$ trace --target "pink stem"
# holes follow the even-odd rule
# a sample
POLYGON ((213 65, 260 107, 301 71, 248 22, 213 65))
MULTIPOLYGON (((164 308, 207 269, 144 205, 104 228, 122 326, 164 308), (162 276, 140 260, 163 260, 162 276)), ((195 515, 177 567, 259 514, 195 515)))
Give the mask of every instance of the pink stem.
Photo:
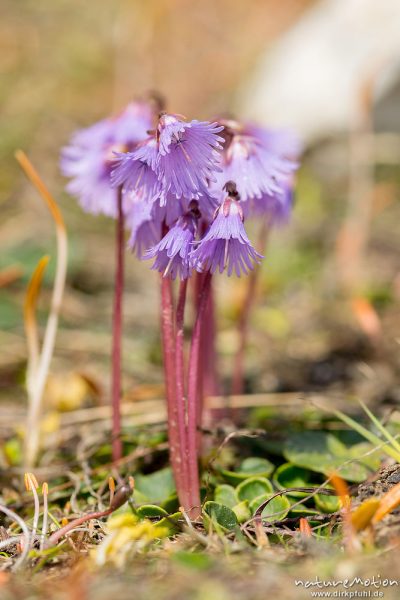
POLYGON ((218 378, 216 347, 216 332, 215 309, 215 301, 213 291, 213 286, 211 286, 208 301, 207 309, 205 315, 205 330, 208 334, 203 336, 202 349, 203 359, 204 365, 203 369, 204 375, 204 396, 217 396, 221 394, 218 378))
POLYGON ((49 539, 45 545, 46 548, 50 547, 54 545, 64 536, 78 527, 87 522, 94 519, 99 519, 109 515, 112 513, 112 509, 108 508, 108 509, 101 511, 92 512, 77 518, 72 521, 52 534, 49 539))
POLYGON ((71 521, 66 525, 57 530, 50 536, 45 545, 46 549, 57 543, 60 539, 68 533, 86 522, 95 519, 99 519, 109 515, 122 506, 129 498, 132 492, 132 488, 127 485, 123 485, 116 493, 110 504, 109 508, 101 511, 97 511, 86 514, 71 521))
POLYGON ((180 458, 182 467, 182 478, 183 484, 182 491, 183 497, 182 499, 185 510, 190 510, 189 487, 188 441, 187 439, 186 412, 185 384, 184 367, 184 315, 187 292, 187 279, 182 281, 181 280, 176 313, 176 397, 178 417, 178 421, 180 458))
POLYGON ((121 398, 121 349, 122 327, 122 302, 124 282, 124 217, 122 205, 122 191, 119 187, 117 198, 117 211, 118 209, 116 228, 116 264, 114 296, 112 342, 112 373, 111 377, 112 381, 112 455, 113 461, 119 460, 122 456, 121 425, 121 412, 120 408, 121 398))
MULTIPOLYGON (((203 420, 203 412, 204 404, 203 399, 204 393, 205 373, 206 363, 204 355, 205 351, 204 335, 202 340, 200 340, 200 347, 198 361, 198 373, 197 394, 196 405, 197 423, 196 427, 197 433, 197 450, 199 455, 201 451, 201 436, 199 430, 199 428, 203 420)), ((205 274, 197 272, 195 275, 194 290, 194 304, 195 314, 197 315, 199 309, 205 274)))
MULTIPOLYGON (((255 296, 256 289, 260 273, 260 265, 255 265, 248 278, 248 284, 238 323, 239 346, 234 361, 232 388, 232 394, 237 395, 243 394, 244 390, 244 358, 248 335, 249 319, 255 296)), ((270 224, 267 220, 262 223, 257 244, 259 253, 264 254, 270 228, 270 224)))
POLYGON ((188 405, 187 409, 188 417, 188 444, 190 485, 192 508, 189 515, 194 519, 201 515, 201 507, 199 491, 199 477, 198 464, 197 441, 199 387, 201 372, 199 368, 200 364, 200 355, 202 332, 204 321, 204 314, 207 306, 211 283, 211 275, 208 271, 204 278, 202 289, 200 295, 197 315, 192 337, 189 360, 188 383, 188 405))
POLYGON ((173 305, 172 284, 171 279, 161 276, 161 320, 162 340, 164 364, 168 418, 168 431, 170 459, 179 500, 182 505, 185 505, 186 496, 183 492, 184 488, 184 481, 182 477, 182 466, 180 452, 179 425, 179 417, 177 408, 176 371, 176 354, 174 330, 173 315, 173 305))
MULTIPOLYGON (((204 418, 212 420, 212 414, 204 415, 204 398, 208 396, 216 396, 220 395, 220 389, 217 370, 216 341, 215 306, 213 294, 213 287, 211 283, 211 286, 208 297, 208 302, 204 317, 204 330, 208 334, 202 336, 200 353, 199 354, 199 382, 198 386, 197 419, 198 429, 203 423, 204 418)), ((196 310, 198 310, 205 274, 197 273, 195 281, 195 304, 196 310)), ((201 452, 201 432, 198 430, 198 451, 201 452)), ((219 409, 217 412, 213 411, 214 416, 221 412, 219 409)))

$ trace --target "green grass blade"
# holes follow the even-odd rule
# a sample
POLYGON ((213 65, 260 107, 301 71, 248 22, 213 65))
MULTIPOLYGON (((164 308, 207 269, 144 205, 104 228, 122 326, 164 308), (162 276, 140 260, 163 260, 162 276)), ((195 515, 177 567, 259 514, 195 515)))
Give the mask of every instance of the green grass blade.
POLYGON ((375 416, 361 400, 358 400, 361 406, 365 412, 377 428, 400 454, 400 443, 396 440, 379 420, 375 416))
POLYGON ((390 446, 386 444, 382 445, 382 440, 377 436, 363 426, 358 423, 350 417, 342 412, 337 410, 333 411, 336 416, 350 427, 356 431, 362 436, 374 445, 381 448, 384 453, 390 456, 396 460, 396 462, 400 462, 400 453, 390 446))

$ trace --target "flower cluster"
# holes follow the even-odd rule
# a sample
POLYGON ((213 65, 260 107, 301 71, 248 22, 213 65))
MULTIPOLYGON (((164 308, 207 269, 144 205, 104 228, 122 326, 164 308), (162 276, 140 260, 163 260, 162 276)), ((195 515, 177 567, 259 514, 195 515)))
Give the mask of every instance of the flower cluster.
POLYGON ((67 186, 67 191, 78 198, 83 210, 95 214, 103 214, 114 218, 117 213, 116 191, 110 186, 110 176, 116 152, 124 152, 133 148, 147 137, 147 131, 153 126, 154 118, 151 104, 146 102, 132 102, 117 116, 105 119, 87 128, 80 130, 73 135, 69 145, 63 148, 61 156, 61 172, 71 180, 67 186))
POLYGON ((153 268, 172 278, 187 279, 195 269, 200 272, 227 271, 228 275, 247 273, 261 258, 252 245, 244 229, 244 220, 256 216, 274 222, 286 220, 290 214, 293 197, 293 175, 297 167, 296 159, 300 151, 297 140, 288 132, 263 129, 252 124, 242 124, 232 120, 208 121, 187 120, 180 115, 162 112, 155 116, 150 105, 142 102, 132 104, 118 117, 106 120, 76 134, 62 156, 62 171, 71 178, 68 189, 77 196, 86 211, 116 216, 116 188, 122 191, 126 223, 130 230, 129 246, 142 259, 154 259, 153 268))

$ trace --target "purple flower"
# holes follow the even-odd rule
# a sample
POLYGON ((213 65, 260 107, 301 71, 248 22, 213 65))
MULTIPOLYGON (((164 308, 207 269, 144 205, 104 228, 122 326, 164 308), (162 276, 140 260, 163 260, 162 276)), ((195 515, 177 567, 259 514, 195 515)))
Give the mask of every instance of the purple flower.
POLYGON ((282 192, 270 195, 271 194, 265 194, 253 200, 251 208, 254 216, 263 216, 267 215, 273 224, 285 224, 289 219, 293 205, 293 198, 294 194, 293 189, 293 182, 287 181, 282 192))
POLYGON ((302 151, 302 145, 297 135, 292 131, 288 129, 274 129, 266 128, 250 123, 245 126, 246 133, 250 134, 259 140, 267 150, 278 156, 295 161, 298 159, 302 151))
POLYGON ((162 202, 158 199, 153 202, 152 209, 152 216, 158 223, 165 223, 169 228, 182 216, 187 213, 189 206, 189 201, 183 198, 177 198, 173 194, 168 193, 162 202))
MULTIPOLYGON (((248 211, 256 216, 268 216, 271 221, 275 224, 287 222, 290 216, 293 205, 293 198, 294 178, 291 173, 287 177, 280 181, 281 191, 273 193, 265 193, 258 197, 253 198, 248 211)), ((302 151, 302 146, 300 140, 291 130, 283 129, 271 129, 262 127, 252 124, 247 124, 245 127, 246 132, 257 138, 268 151, 277 156, 292 163, 293 167, 293 172, 298 166, 297 161, 302 151)))
POLYGON ((156 168, 157 174, 165 189, 178 197, 199 198, 202 194, 207 193, 208 182, 214 180, 214 173, 219 170, 221 143, 223 143, 223 138, 217 135, 224 128, 216 123, 202 122, 195 120, 187 122, 177 115, 163 114, 160 118, 157 130, 157 136, 159 147, 156 168))
POLYGON ((126 221, 127 228, 131 230, 131 234, 128 242, 128 246, 131 250, 136 252, 137 257, 141 258, 146 250, 158 242, 161 236, 161 224, 155 220, 152 215, 152 204, 141 199, 138 195, 132 194, 129 210, 127 214, 126 221))
POLYGON ((296 167, 294 163, 270 151, 254 136, 234 133, 229 144, 224 153, 222 173, 216 175, 217 183, 212 186, 213 190, 222 189, 227 180, 235 181, 241 201, 245 203, 255 198, 260 198, 265 194, 273 195, 282 192, 284 183, 296 167))
POLYGON ((130 149, 136 144, 144 140, 148 137, 148 133, 154 126, 154 114, 153 109, 150 103, 142 101, 130 102, 123 111, 116 117, 112 118, 113 136, 118 143, 124 143, 130 149))
POLYGON ((128 104, 125 110, 115 117, 102 120, 92 126, 77 132, 73 135, 69 144, 62 150, 61 161, 61 169, 63 174, 72 180, 67 184, 67 191, 77 197, 83 209, 88 212, 115 217, 117 212, 116 201, 116 192, 110 186, 110 176, 112 162, 115 157, 114 152, 132 149, 137 143, 146 137, 146 132, 152 125, 151 109, 149 105, 139 102, 128 104))
POLYGON ((180 279, 187 279, 191 274, 192 268, 190 262, 190 254, 196 230, 196 219, 191 212, 181 216, 175 224, 161 240, 161 241, 152 248, 147 251, 143 258, 148 259, 155 258, 152 268, 162 273, 164 277, 168 276, 175 279, 178 275, 180 279))
POLYGON ((111 183, 113 187, 122 186, 123 194, 129 196, 132 192, 139 193, 142 199, 151 202, 157 198, 162 200, 163 196, 162 187, 154 170, 157 154, 157 143, 155 139, 151 137, 140 144, 133 152, 117 153, 112 166, 111 179, 111 183))
POLYGON ((259 262, 262 257, 253 247, 245 231, 243 223, 243 211, 238 201, 231 196, 226 198, 216 212, 215 218, 206 234, 192 253, 191 260, 194 267, 199 271, 209 270, 213 274, 218 268, 221 274, 227 267, 228 277, 235 271, 238 276, 253 269, 255 262, 259 262))

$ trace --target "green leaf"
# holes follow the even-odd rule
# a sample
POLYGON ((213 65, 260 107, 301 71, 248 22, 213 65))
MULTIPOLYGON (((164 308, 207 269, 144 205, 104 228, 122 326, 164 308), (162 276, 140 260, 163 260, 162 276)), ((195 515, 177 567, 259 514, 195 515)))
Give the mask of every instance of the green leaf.
POLYGON ((162 508, 156 505, 147 504, 149 505, 143 505, 137 508, 136 511, 137 515, 141 518, 163 517, 168 516, 168 513, 162 508))
MULTIPOLYGON (((286 489, 296 487, 309 487, 310 474, 309 470, 302 468, 291 463, 284 463, 278 467, 273 476, 273 482, 277 489, 286 489)), ((296 492, 294 491, 287 494, 293 497, 301 498, 307 496, 308 494, 304 492, 296 492)))
POLYGON ((160 520, 157 524, 161 527, 165 527, 169 529, 169 535, 174 535, 180 531, 180 527, 179 522, 182 518, 182 515, 179 511, 174 513, 166 516, 160 520))
POLYGON ((230 508, 213 501, 207 501, 203 508, 206 527, 207 527, 211 524, 217 527, 215 529, 221 528, 226 531, 235 529, 238 525, 238 521, 236 515, 230 508))
POLYGON ((184 566, 192 569, 201 571, 206 570, 212 566, 212 560, 207 554, 198 552, 190 552, 182 550, 181 551, 175 552, 172 556, 173 559, 179 563, 184 566))
MULTIPOLYGON (((261 514, 262 518, 270 522, 279 521, 284 519, 287 515, 290 509, 290 503, 288 499, 284 496, 276 496, 271 500, 263 510, 261 514)), ((260 505, 265 501, 271 498, 272 494, 266 494, 254 499, 250 504, 250 509, 252 514, 254 515, 260 505)))
POLYGON ((5 456, 8 463, 13 466, 21 464, 23 452, 22 451, 21 441, 15 437, 10 439, 3 444, 3 452, 5 456))
POLYGON ((236 516, 239 523, 242 523, 250 519, 251 515, 249 507, 249 503, 246 499, 236 505, 232 509, 236 516))
POLYGON ((174 491, 174 493, 167 498, 167 499, 160 503, 161 507, 169 514, 178 511, 179 507, 179 501, 176 493, 174 491))
POLYGON ((264 494, 268 494, 273 492, 273 488, 271 483, 268 479, 261 477, 251 477, 238 485, 236 489, 237 497, 242 501, 247 500, 250 502, 254 499, 264 494))
POLYGON ((274 471, 274 466, 271 462, 264 458, 256 457, 249 457, 244 460, 238 468, 234 471, 223 469, 221 469, 221 473, 228 482, 235 485, 248 478, 254 476, 260 476, 267 477, 274 471))
POLYGON ((256 457, 249 457, 244 460, 239 467, 238 472, 247 476, 254 475, 261 475, 267 477, 273 472, 274 466, 271 462, 264 458, 256 457))
POLYGON ((296 505, 290 508, 289 515, 291 517, 296 517, 304 515, 305 516, 315 515, 319 514, 319 512, 313 508, 306 507, 303 503, 297 504, 296 502, 296 505))
POLYGON ((141 494, 141 498, 150 503, 160 503, 167 500, 175 491, 175 485, 171 469, 169 468, 165 468, 149 475, 137 475, 135 478, 135 489, 141 494))
POLYGON ((316 494, 314 498, 316 506, 321 511, 325 513, 330 513, 337 512, 341 507, 340 499, 336 496, 329 496, 320 494, 316 494))
POLYGON ((364 443, 348 447, 332 434, 321 431, 308 431, 295 433, 287 437, 284 443, 283 454, 288 461, 298 466, 328 475, 337 470, 342 479, 357 482, 365 480, 379 465, 378 455, 360 458, 367 449, 364 443), (350 460, 355 462, 345 463, 350 460))
POLYGON ((216 487, 214 495, 214 499, 216 503, 222 504, 230 508, 234 508, 238 503, 238 498, 235 489, 231 486, 227 484, 221 484, 216 487))

